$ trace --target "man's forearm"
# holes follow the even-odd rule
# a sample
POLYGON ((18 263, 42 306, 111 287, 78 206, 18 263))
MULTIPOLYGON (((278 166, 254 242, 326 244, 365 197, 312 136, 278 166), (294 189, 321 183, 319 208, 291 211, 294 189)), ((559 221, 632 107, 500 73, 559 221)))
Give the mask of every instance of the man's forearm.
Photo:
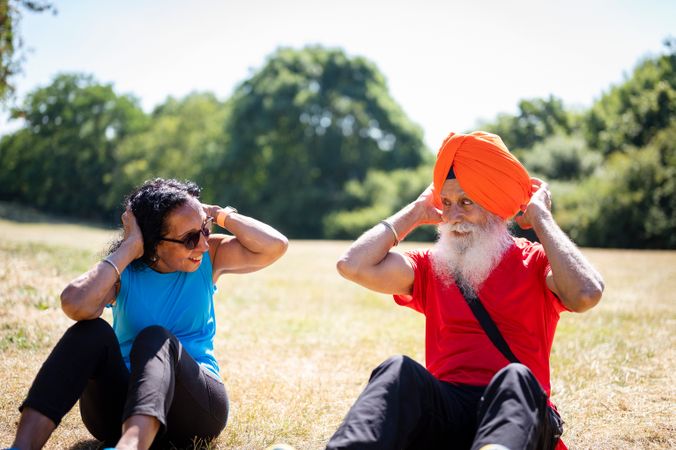
POLYGON ((533 222, 533 228, 543 246, 550 264, 557 293, 566 306, 575 311, 583 311, 592 307, 600 300, 604 285, 602 277, 582 254, 575 244, 569 239, 556 223, 550 211, 541 211, 533 222))

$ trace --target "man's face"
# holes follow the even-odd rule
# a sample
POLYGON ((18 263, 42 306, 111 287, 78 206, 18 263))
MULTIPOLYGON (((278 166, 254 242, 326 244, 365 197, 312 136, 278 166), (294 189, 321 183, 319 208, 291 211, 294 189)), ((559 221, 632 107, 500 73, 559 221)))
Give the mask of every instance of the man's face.
POLYGON ((439 238, 433 249, 435 270, 442 280, 464 283, 464 287, 476 291, 500 260, 505 252, 513 243, 505 221, 476 204, 464 193, 456 179, 445 181, 440 194, 443 206, 442 215, 443 222, 439 226, 439 238))
POLYGON ((444 182, 440 194, 442 205, 442 218, 443 222, 451 225, 452 232, 457 237, 464 237, 471 233, 471 231, 477 227, 485 226, 489 220, 489 213, 482 208, 468 197, 462 189, 457 179, 449 179, 444 182))

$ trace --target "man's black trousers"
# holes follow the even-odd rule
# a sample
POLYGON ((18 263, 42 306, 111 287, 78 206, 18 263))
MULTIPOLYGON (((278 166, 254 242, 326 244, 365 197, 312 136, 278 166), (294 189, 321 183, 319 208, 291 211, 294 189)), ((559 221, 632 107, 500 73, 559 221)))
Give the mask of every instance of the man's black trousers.
POLYGON ((547 425, 547 396, 530 370, 522 364, 510 364, 497 373, 487 387, 460 385, 439 381, 422 366, 407 356, 396 356, 385 361, 373 371, 369 383, 327 445, 327 449, 478 449, 489 444, 498 444, 514 450, 543 448, 549 429, 547 425))

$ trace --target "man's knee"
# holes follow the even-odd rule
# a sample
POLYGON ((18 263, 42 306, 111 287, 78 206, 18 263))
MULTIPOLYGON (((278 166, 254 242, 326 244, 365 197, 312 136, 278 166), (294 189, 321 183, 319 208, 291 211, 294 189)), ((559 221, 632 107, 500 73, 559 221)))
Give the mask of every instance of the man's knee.
POLYGON ((403 355, 396 355, 389 358, 379 365, 371 374, 370 380, 385 376, 400 380, 407 380, 411 378, 411 376, 421 371, 426 371, 426 369, 410 357, 403 355))
POLYGON ((507 382, 528 382, 526 383, 538 382, 530 369, 522 364, 516 363, 512 363, 507 365, 498 371, 493 378, 495 380, 503 380, 507 382))
POLYGON ((530 392, 534 398, 546 398, 546 394, 538 381, 530 369, 525 365, 518 363, 511 363, 496 373, 489 385, 501 391, 516 392, 530 392))
POLYGON ((513 363, 503 368, 495 375, 486 389, 482 398, 479 411, 479 429, 472 448, 479 448, 483 445, 499 442, 509 448, 533 448, 533 444, 537 439, 544 423, 547 401, 547 396, 531 370, 522 364, 513 363))
POLYGON ((382 362, 379 366, 374 369, 373 374, 385 372, 400 372, 406 369, 410 364, 414 362, 412 359, 407 356, 403 355, 394 355, 382 362))

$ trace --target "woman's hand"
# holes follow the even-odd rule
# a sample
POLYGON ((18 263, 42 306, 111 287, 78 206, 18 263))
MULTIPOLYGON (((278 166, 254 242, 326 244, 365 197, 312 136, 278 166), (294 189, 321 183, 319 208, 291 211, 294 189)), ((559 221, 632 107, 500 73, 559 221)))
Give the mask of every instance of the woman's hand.
POLYGON ((551 211, 551 193, 547 183, 540 179, 536 178, 531 178, 532 188, 533 193, 529 202, 525 207, 522 215, 518 215, 515 220, 522 229, 530 229, 539 215, 546 211, 547 212, 551 211))
POLYGON ((212 218, 215 220, 217 217, 218 212, 221 208, 220 206, 216 205, 211 205, 203 203, 201 203, 201 205, 203 209, 207 216, 212 218))
POLYGON ((432 224, 434 225, 442 222, 442 211, 435 206, 434 194, 434 187, 431 183, 420 195, 414 202, 414 204, 418 210, 418 215, 419 215, 416 226, 428 224, 432 224))
POLYGON ((130 207, 128 205, 127 208, 121 217, 124 232, 123 241, 123 245, 129 246, 135 259, 142 257, 144 253, 144 249, 142 232, 130 207))

